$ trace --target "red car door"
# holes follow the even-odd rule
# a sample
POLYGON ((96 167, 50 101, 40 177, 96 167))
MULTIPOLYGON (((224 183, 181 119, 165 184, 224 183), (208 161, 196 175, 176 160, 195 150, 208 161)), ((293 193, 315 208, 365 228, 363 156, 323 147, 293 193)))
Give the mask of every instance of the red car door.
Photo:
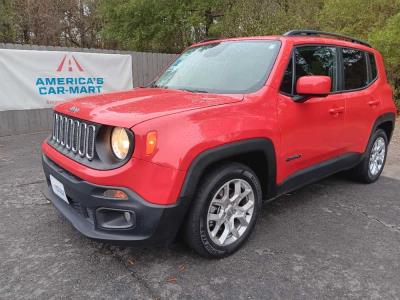
POLYGON ((347 128, 345 138, 349 145, 349 151, 354 152, 364 152, 370 136, 372 127, 379 114, 382 105, 381 92, 382 88, 377 72, 374 55, 360 50, 348 48, 342 48, 343 64, 343 84, 342 89, 346 94, 346 106, 347 110, 346 119, 346 126, 347 128))
POLYGON ((341 155, 345 152, 346 144, 342 139, 345 129, 345 95, 340 93, 332 93, 324 97, 313 97, 303 103, 293 102, 293 97, 296 93, 295 83, 298 77, 310 75, 321 75, 330 76, 332 81, 332 92, 337 91, 337 47, 316 45, 299 46, 295 49, 281 86, 281 92, 278 97, 278 118, 280 126, 282 151, 280 157, 282 168, 279 178, 283 181, 287 177, 299 171, 341 155))

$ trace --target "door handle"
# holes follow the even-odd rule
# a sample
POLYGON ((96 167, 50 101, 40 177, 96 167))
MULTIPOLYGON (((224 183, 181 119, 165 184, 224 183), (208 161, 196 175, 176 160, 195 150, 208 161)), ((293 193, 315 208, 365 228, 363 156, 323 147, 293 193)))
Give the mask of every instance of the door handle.
POLYGON ((333 108, 329 110, 329 113, 335 115, 339 115, 339 114, 344 112, 345 110, 345 108, 343 107, 339 107, 337 108, 333 108))
POLYGON ((376 106, 380 104, 380 100, 372 100, 368 102, 369 106, 376 106))

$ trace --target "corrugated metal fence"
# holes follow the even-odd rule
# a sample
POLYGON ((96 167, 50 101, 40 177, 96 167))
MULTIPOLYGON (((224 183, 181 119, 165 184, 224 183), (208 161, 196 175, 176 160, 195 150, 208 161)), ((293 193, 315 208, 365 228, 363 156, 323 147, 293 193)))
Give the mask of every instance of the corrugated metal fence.
MULTIPOLYGON (((0 43, 0 49, 14 49, 27 50, 50 51, 65 51, 114 54, 128 54, 132 56, 132 63, 133 85, 134 87, 146 85, 152 81, 171 61, 177 57, 177 54, 150 53, 126 51, 80 48, 73 48, 29 45, 7 44, 0 43)), ((0 111, 0 136, 17 134, 48 130, 51 125, 51 109, 37 109, 33 110, 9 111, 0 111)))

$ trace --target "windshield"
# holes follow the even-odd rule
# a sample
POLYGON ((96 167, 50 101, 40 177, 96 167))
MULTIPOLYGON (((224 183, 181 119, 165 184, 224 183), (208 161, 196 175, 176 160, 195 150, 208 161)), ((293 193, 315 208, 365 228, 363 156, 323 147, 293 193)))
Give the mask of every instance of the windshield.
POLYGON ((187 90, 188 91, 209 93, 238 94, 254 92, 261 88, 265 83, 272 67, 280 47, 280 41, 230 41, 210 44, 189 49, 185 52, 153 83, 153 87, 187 90))

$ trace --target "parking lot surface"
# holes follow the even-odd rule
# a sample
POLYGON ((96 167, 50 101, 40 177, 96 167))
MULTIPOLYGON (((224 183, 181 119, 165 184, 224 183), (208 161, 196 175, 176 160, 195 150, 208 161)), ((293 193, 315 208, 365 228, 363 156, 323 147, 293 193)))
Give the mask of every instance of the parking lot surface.
POLYGON ((387 299, 400 298, 400 129, 397 128, 390 147, 388 161, 381 179, 374 184, 366 185, 352 182, 339 175, 324 180, 265 204, 255 231, 246 245, 233 256, 220 260, 207 260, 199 257, 179 241, 167 248, 134 248, 110 246, 84 238, 46 201, 42 194, 45 184, 41 168, 40 143, 48 134, 41 133, 4 137, 0 138, 0 299, 101 299, 105 298, 136 299, 207 299, 211 298, 238 299, 311 299, 334 298, 387 299))

